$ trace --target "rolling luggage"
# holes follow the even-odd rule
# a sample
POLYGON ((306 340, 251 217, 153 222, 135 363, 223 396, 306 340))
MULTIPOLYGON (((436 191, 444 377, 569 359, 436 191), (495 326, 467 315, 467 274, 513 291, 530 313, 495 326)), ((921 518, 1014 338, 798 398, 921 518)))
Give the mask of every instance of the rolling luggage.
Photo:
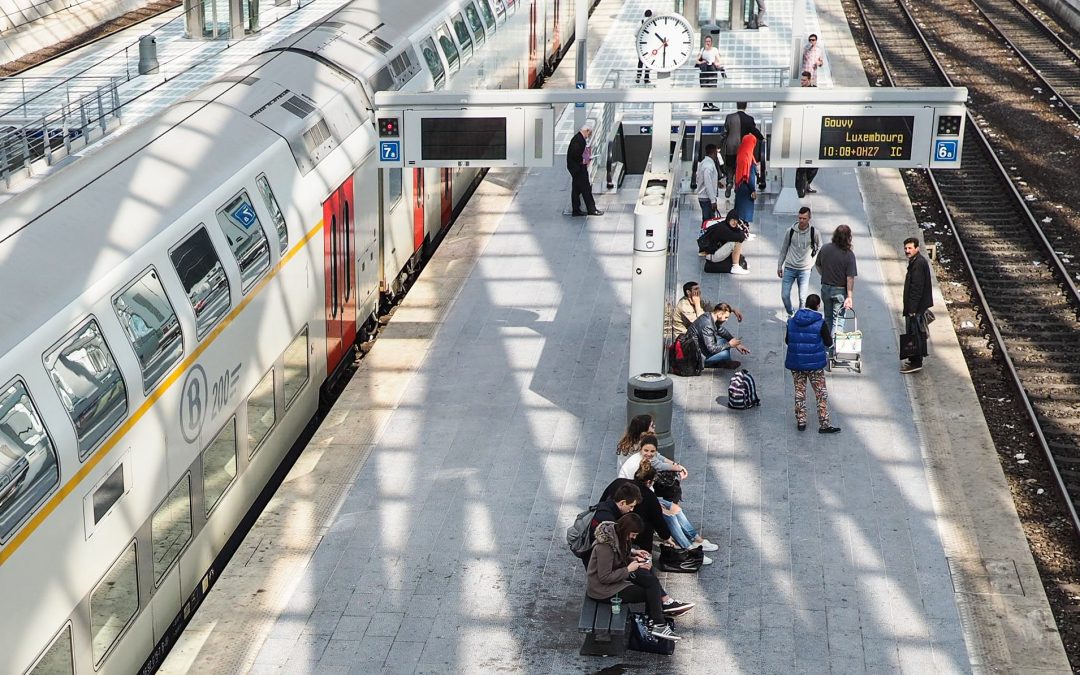
POLYGON ((858 327, 857 321, 854 310, 848 309, 843 312, 843 324, 844 330, 836 332, 834 338, 833 352, 830 358, 830 367, 843 367, 861 373, 862 334, 858 327))

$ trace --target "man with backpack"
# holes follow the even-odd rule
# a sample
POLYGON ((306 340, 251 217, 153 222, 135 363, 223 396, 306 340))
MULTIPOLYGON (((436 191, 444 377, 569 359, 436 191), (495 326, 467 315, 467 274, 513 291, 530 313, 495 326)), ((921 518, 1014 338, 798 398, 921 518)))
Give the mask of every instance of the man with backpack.
POLYGON ((611 521, 618 521, 623 515, 633 512, 642 499, 641 490, 633 482, 618 486, 609 499, 599 502, 594 508, 582 513, 567 532, 567 539, 572 551, 581 559, 586 568, 588 567, 595 531, 600 522, 611 521), (581 521, 588 517, 588 524, 584 525, 581 521))
POLYGON ((716 218, 720 179, 719 174, 720 160, 718 154, 718 147, 714 144, 708 144, 705 148, 705 155, 699 160, 696 178, 698 200, 702 211, 702 222, 716 218))
POLYGON ((810 223, 812 214, 809 207, 801 207, 798 213, 798 219, 785 234, 778 258, 777 276, 782 279, 782 302, 789 318, 795 313, 790 298, 792 287, 797 281, 799 303, 798 307, 802 307, 808 294, 811 272, 816 256, 822 245, 820 235, 810 223))
POLYGON ((709 312, 699 317, 691 326, 687 333, 695 340, 703 358, 704 367, 721 367, 737 369, 742 363, 732 359, 732 349, 743 354, 750 354, 750 350, 744 346, 741 340, 733 336, 722 324, 728 319, 732 312, 731 306, 726 303, 720 303, 709 312))

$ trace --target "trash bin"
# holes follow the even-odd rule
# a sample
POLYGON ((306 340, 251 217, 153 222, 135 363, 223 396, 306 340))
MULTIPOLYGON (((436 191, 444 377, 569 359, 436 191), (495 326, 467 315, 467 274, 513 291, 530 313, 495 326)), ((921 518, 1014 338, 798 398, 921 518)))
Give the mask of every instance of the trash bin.
POLYGON ((651 414, 654 418, 660 453, 670 459, 674 459, 674 440, 671 433, 673 384, 671 378, 659 373, 643 373, 629 379, 627 390, 627 421, 640 414, 651 414))
POLYGON ((142 75, 158 73, 159 68, 159 63, 157 59, 156 37, 149 35, 140 36, 139 43, 139 53, 138 72, 142 75))

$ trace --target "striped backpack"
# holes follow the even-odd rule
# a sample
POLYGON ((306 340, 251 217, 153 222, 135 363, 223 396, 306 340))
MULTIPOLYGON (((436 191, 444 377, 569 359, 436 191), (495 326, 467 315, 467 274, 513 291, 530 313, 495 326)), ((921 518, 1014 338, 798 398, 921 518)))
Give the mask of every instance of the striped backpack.
POLYGON ((735 409, 748 409, 760 405, 760 400, 757 395, 756 384, 754 379, 747 369, 740 369, 731 378, 728 390, 728 407, 735 409))

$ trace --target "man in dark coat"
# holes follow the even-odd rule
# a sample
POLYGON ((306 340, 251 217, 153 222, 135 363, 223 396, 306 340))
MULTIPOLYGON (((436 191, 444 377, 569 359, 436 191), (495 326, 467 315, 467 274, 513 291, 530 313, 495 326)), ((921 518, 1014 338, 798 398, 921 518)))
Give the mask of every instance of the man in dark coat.
POLYGON ((590 215, 597 216, 604 214, 596 208, 589 177, 588 168, 592 158, 588 143, 593 127, 591 122, 587 122, 572 139, 567 150, 567 168, 572 178, 571 203, 573 216, 581 216, 590 215), (583 197, 586 210, 582 211, 578 204, 583 197))
POLYGON ((912 236, 904 241, 904 249, 908 264, 903 293, 903 312, 905 320, 905 333, 918 335, 918 355, 910 358, 901 365, 901 373, 914 373, 923 367, 923 357, 928 356, 926 312, 933 306, 932 285, 930 267, 926 258, 921 254, 918 239, 912 236))
POLYGON ((746 112, 747 102, 737 102, 737 111, 726 116, 724 124, 724 141, 721 149, 724 163, 723 167, 725 176, 725 198, 731 197, 731 193, 734 186, 734 175, 736 164, 737 153, 743 137, 748 134, 754 134, 758 141, 755 147, 755 159, 759 164, 759 189, 765 189, 765 157, 763 153, 765 137, 757 127, 755 118, 746 112))

